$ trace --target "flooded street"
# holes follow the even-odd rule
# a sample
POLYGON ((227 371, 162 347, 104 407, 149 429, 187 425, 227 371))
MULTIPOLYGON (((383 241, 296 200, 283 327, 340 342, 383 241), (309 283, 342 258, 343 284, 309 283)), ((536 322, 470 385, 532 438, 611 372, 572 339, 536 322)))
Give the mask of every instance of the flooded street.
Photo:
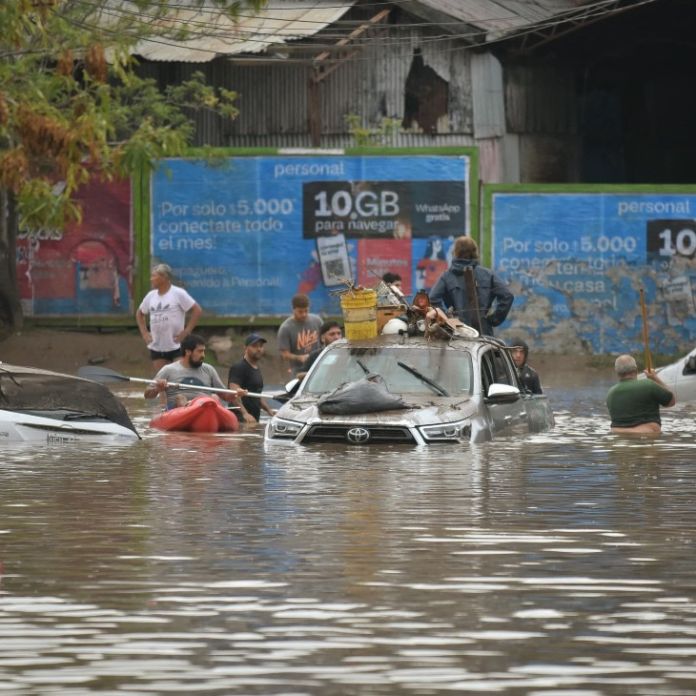
POLYGON ((73 447, 5 449, 0 456, 0 694, 281 694, 286 695, 483 693, 585 696, 601 694, 696 694, 696 436, 696 405, 684 405, 663 412, 664 435, 656 439, 621 439, 610 435, 603 400, 610 382, 599 382, 570 389, 548 389, 558 424, 553 432, 473 446, 351 448, 330 446, 264 448, 261 431, 219 437, 156 433, 146 427, 151 413, 136 390, 119 392, 144 439, 132 446, 116 448, 73 447))

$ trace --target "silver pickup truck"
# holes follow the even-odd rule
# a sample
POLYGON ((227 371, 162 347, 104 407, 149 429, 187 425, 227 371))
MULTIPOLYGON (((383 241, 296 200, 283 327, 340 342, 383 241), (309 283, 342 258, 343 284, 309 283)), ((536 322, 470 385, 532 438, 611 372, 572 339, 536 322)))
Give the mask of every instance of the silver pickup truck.
POLYGON ((436 443, 481 442, 502 436, 511 436, 543 431, 553 427, 554 420, 547 396, 524 393, 508 351, 500 341, 487 337, 436 340, 420 336, 382 335, 374 339, 359 341, 340 340, 329 345, 315 362, 295 394, 268 422, 265 433, 266 444, 334 442, 350 445, 366 445, 372 443, 402 443, 408 445, 428 445, 436 443))

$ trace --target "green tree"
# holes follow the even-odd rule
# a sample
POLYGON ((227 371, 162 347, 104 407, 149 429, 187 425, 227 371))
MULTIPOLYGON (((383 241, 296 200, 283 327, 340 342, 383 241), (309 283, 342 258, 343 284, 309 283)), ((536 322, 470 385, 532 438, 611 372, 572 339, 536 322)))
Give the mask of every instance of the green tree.
MULTIPOLYGON (((201 73, 182 84, 161 91, 153 80, 139 78, 132 50, 138 41, 148 38, 175 42, 187 39, 186 23, 171 21, 178 5, 168 0, 12 0, 0 2, 0 214, 0 326, 6 330, 20 327, 23 320, 16 283, 16 241, 19 228, 29 234, 51 234, 50 230, 62 230, 67 222, 80 220, 81 212, 73 198, 78 188, 97 172, 106 179, 128 176, 141 168, 151 169, 160 157, 180 155, 190 143, 194 130, 189 119, 193 110, 207 109, 230 119, 237 115, 234 92, 207 86, 201 73)), ((266 0, 187 0, 187 8, 205 5, 233 15, 243 7, 258 9, 266 0)))
POLYGON ((356 147, 365 147, 390 145, 399 133, 403 131, 400 119, 384 117, 382 117, 378 125, 374 127, 364 126, 361 117, 356 114, 348 114, 344 116, 348 129, 356 147))

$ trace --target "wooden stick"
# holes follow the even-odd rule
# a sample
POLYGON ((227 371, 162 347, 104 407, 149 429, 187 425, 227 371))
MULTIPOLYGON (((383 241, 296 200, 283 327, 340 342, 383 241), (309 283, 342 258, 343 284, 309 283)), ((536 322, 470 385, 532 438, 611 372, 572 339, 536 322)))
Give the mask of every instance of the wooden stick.
POLYGON ((652 364, 652 360, 649 343, 649 336, 647 316, 647 311, 644 294, 644 290, 641 286, 639 290, 642 318, 642 332, 644 348, 645 362, 645 369, 652 371, 653 367, 652 364))
POLYGON ((478 325, 476 327, 481 335, 484 334, 478 296, 474 270, 471 266, 467 266, 464 270, 464 276, 467 294, 467 300, 469 304, 469 310, 473 311, 478 325))

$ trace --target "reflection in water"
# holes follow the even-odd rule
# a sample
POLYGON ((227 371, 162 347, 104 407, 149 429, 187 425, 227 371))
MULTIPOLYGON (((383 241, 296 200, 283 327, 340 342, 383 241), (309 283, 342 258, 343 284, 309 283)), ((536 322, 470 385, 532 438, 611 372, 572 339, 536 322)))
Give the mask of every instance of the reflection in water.
POLYGON ((665 417, 665 434, 655 439, 620 438, 609 434, 603 403, 605 384, 554 394, 558 428, 523 440, 431 449, 314 447, 264 449, 260 430, 220 437, 148 431, 149 412, 135 412, 144 440, 126 448, 6 449, 0 466, 0 692, 23 694, 153 693, 258 694, 430 694, 447 691, 525 694, 684 694, 696 692, 696 613, 693 508, 696 450, 694 408, 680 406, 665 417))

